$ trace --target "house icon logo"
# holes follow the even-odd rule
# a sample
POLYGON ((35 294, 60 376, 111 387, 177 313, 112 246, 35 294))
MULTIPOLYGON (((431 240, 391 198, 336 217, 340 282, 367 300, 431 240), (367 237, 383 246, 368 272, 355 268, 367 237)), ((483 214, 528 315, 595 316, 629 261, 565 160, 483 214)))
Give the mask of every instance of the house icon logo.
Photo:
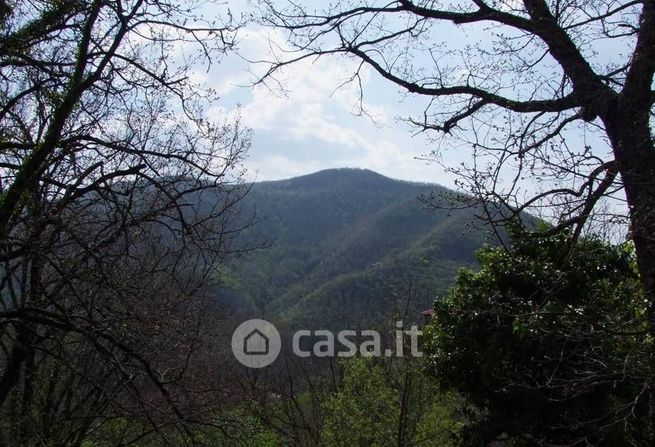
POLYGON ((270 351, 270 339, 262 332, 256 328, 249 334, 244 338, 243 347, 243 352, 248 355, 267 355, 270 351))
POLYGON ((275 326, 266 320, 256 319, 251 319, 240 324, 233 333, 231 345, 233 353, 239 362, 248 367, 253 368, 261 368, 269 365, 276 359, 280 352, 281 348, 281 340, 280 335, 275 326))

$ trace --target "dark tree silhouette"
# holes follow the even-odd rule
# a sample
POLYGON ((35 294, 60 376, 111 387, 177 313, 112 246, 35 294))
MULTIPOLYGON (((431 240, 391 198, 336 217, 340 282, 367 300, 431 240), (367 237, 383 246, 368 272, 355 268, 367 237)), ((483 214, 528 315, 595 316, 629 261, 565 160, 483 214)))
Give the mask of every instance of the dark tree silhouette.
POLYGON ((209 23, 200 17, 200 3, 136 0, 3 1, 0 5, 0 419, 0 444, 80 445, 89 434, 102 432, 103 424, 124 420, 138 421, 115 442, 122 444, 153 432, 162 437, 179 436, 179 441, 192 439, 191 426, 205 422, 195 405, 209 378, 190 384, 202 350, 210 315, 203 294, 215 262, 234 249, 230 238, 245 222, 236 219, 236 205, 245 193, 241 161, 249 144, 249 133, 236 122, 208 121, 202 108, 216 96, 191 82, 193 68, 211 62, 233 48, 234 27, 229 23, 209 23))

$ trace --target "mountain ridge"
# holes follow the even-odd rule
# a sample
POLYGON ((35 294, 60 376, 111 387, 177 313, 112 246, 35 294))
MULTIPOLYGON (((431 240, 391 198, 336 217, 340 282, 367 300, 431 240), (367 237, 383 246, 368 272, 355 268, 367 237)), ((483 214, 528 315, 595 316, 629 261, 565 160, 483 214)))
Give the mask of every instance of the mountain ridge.
POLYGON ((325 178, 333 178, 337 177, 346 178, 351 178, 368 179, 372 181, 389 181, 412 185, 417 185, 430 186, 444 188, 443 186, 437 183, 412 181, 390 177, 367 168, 345 167, 328 168, 310 173, 282 179, 272 180, 255 181, 254 184, 272 184, 276 183, 283 184, 301 184, 305 182, 316 184, 318 179, 325 178))
POLYGON ((261 220, 248 231, 248 237, 271 241, 268 248, 240 255, 222 272, 229 277, 230 289, 224 292, 230 304, 251 315, 271 314, 297 325, 336 327, 344 324, 344 314, 360 325, 377 324, 390 314, 401 298, 414 302, 406 307, 415 313, 427 306, 450 286, 458 269, 474 263, 473 252, 487 240, 484 232, 466 230, 468 223, 475 218, 472 210, 429 210, 417 199, 420 195, 453 192, 439 185, 409 182, 389 178, 369 170, 344 168, 326 170, 290 179, 254 183, 244 205, 245 212, 256 212, 261 220), (409 282, 413 283, 412 296, 401 297, 409 282))

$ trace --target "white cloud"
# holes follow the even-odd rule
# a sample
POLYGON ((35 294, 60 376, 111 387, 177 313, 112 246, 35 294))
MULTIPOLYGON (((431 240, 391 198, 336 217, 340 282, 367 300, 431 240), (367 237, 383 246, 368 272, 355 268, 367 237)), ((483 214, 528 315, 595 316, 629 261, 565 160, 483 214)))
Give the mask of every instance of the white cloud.
MULTIPOLYGON (((338 56, 296 62, 277 74, 277 80, 284 86, 285 92, 277 91, 260 84, 250 88, 236 88, 251 83, 267 68, 264 64, 248 64, 248 73, 243 59, 222 64, 219 71, 213 73, 213 86, 224 99, 209 112, 216 117, 234 114, 239 103, 243 123, 255 130, 255 144, 248 165, 258 180, 286 178, 332 167, 359 167, 372 169, 391 177, 427 181, 442 181, 435 174, 435 169, 415 160, 416 156, 429 152, 422 138, 411 139, 407 128, 393 124, 392 116, 398 112, 391 108, 389 84, 381 82, 367 70, 361 70, 361 81, 366 95, 361 104, 366 112, 373 118, 357 116, 361 100, 358 82, 346 83, 357 68, 355 62, 338 56), (374 103, 377 98, 383 98, 380 103, 374 103), (265 135, 265 139, 258 138, 257 134, 265 135)), ((240 34, 240 46, 244 60, 262 60, 272 47, 283 48, 284 37, 279 33, 269 30, 245 29, 240 34)))

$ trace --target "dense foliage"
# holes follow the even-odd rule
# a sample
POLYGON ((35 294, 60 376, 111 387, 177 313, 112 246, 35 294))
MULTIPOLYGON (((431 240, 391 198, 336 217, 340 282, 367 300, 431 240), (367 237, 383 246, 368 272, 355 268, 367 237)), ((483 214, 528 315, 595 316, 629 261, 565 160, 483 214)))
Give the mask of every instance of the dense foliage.
POLYGON ((425 340, 431 370, 438 376, 443 386, 457 390, 478 407, 477 420, 466 428, 469 442, 511 438, 527 441, 527 445, 652 445, 652 434, 644 428, 651 404, 642 391, 648 382, 647 364, 650 347, 641 341, 646 326, 645 303, 641 295, 633 254, 630 246, 611 246, 592 238, 573 244, 569 234, 560 234, 552 237, 536 238, 517 233, 510 250, 487 248, 479 251, 480 272, 462 271, 450 293, 435 302, 435 315, 425 340))
POLYGON ((322 434, 323 445, 327 447, 366 446, 394 446, 403 445, 445 447, 457 445, 459 432, 463 419, 460 410, 461 402, 455 395, 439 394, 435 381, 422 373, 422 362, 415 359, 381 362, 369 359, 359 358, 345 362, 344 377, 338 390, 327 399, 325 406, 325 418, 322 434))

